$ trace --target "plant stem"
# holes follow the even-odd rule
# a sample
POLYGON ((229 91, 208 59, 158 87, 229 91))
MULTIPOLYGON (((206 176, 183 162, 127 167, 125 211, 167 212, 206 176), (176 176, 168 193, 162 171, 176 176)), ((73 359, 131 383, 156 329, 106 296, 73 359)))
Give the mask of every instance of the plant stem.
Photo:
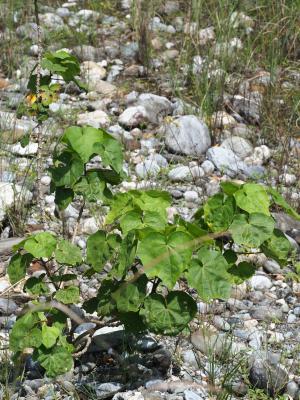
POLYGON ((42 158, 43 142, 41 126, 39 119, 40 92, 41 70, 42 45, 41 38, 41 31, 39 17, 38 0, 34 0, 34 7, 35 19, 37 30, 38 59, 37 66, 36 79, 37 115, 38 122, 37 129, 37 139, 38 143, 37 156, 37 180, 38 200, 38 204, 41 214, 41 221, 43 225, 45 222, 45 210, 44 197, 42 192, 42 188, 41 181, 43 170, 43 162, 42 158))

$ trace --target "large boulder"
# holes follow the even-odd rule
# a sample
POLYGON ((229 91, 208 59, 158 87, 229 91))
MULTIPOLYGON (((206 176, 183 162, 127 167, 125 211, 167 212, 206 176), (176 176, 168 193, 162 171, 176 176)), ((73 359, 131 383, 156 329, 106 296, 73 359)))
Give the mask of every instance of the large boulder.
POLYGON ((207 125, 200 119, 193 115, 185 115, 177 118, 170 123, 165 125, 164 129, 165 133, 165 142, 168 148, 173 152, 179 153, 192 156, 199 156, 206 152, 212 143, 207 125))

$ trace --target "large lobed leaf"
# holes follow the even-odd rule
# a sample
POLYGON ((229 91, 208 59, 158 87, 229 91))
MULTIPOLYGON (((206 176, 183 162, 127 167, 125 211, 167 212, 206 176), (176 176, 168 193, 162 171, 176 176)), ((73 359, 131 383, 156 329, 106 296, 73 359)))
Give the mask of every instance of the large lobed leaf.
POLYGON ((213 250, 203 247, 197 252, 197 258, 193 259, 186 275, 187 280, 190 286, 196 289, 200 297, 205 301, 209 301, 213 299, 226 299, 230 296, 231 286, 229 279, 229 275, 227 271, 228 265, 226 260, 222 255, 220 251, 213 250))
POLYGON ((189 262, 192 254, 192 248, 191 244, 192 238, 189 234, 179 231, 169 234, 152 231, 144 237, 143 237, 138 246, 137 255, 142 261, 145 273, 149 277, 159 277, 166 286, 171 289, 175 284, 189 262))
POLYGON ((181 332, 195 316, 197 311, 197 306, 193 298, 186 293, 181 291, 172 291, 165 297, 159 294, 152 294, 145 299, 143 309, 141 309, 140 313, 146 326, 153 332, 166 335, 174 336, 181 332))
POLYGON ((240 189, 234 192, 234 196, 237 205, 240 209, 244 210, 250 214, 253 213, 257 213, 264 214, 268 216, 270 215, 269 206, 270 208, 270 201, 269 196, 265 188, 261 185, 256 184, 252 183, 248 183, 243 185, 240 189))
POLYGON ((275 225, 273 218, 261 213, 253 213, 248 217, 244 214, 239 214, 235 216, 233 221, 229 229, 235 242, 240 245, 248 247, 257 248, 265 241, 271 237, 274 229, 275 225))

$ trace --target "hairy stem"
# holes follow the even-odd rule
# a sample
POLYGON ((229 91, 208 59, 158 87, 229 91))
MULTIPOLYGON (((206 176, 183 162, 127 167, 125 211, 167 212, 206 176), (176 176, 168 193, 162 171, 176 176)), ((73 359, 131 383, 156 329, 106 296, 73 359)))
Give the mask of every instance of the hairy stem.
POLYGON ((36 71, 36 91, 37 115, 38 120, 37 131, 37 139, 38 143, 37 156, 37 181, 38 201, 38 205, 40 210, 41 216, 41 221, 44 225, 45 221, 45 210, 44 197, 42 192, 42 188, 41 181, 43 170, 43 161, 42 157, 43 151, 43 140, 41 127, 41 123, 39 120, 39 107, 41 98, 40 97, 41 68, 42 46, 41 35, 41 31, 39 17, 38 0, 34 0, 34 7, 35 19, 37 30, 38 59, 36 71))

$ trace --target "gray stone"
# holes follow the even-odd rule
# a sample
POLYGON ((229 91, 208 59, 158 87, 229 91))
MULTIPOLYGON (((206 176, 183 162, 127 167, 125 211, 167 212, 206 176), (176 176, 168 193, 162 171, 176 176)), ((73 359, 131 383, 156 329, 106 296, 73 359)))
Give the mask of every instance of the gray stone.
POLYGON ((243 138, 245 139, 249 139, 253 138, 254 134, 252 130, 247 125, 243 124, 239 124, 232 128, 232 133, 234 136, 238 136, 243 138))
POLYGON ((184 393, 184 399, 187 400, 203 400, 204 398, 200 395, 191 390, 185 390, 184 393))
POLYGON ((5 217, 8 209, 14 205, 15 201, 19 202, 23 202, 25 204, 29 202, 32 198, 32 193, 26 189, 18 185, 11 183, 4 182, 0 182, 0 223, 5 217))
MULTIPOLYGON (((27 38, 33 41, 37 42, 38 37, 37 32, 38 32, 37 27, 38 26, 34 23, 29 23, 31 22, 24 24, 16 28, 16 35, 22 38, 27 38)), ((45 33, 43 28, 41 26, 41 36, 44 37, 45 33)))
POLYGON ((100 65, 93 61, 84 61, 81 65, 81 73, 83 76, 85 81, 90 85, 94 85, 100 80, 104 79, 106 76, 106 69, 104 68, 100 65))
POLYGON ((300 314, 300 306, 296 306, 298 307, 295 307, 293 311, 294 315, 298 316, 299 318, 300 314))
POLYGON ((260 102, 256 100, 258 99, 252 98, 247 98, 240 95, 236 95, 233 99, 233 105, 234 111, 235 111, 240 114, 246 119, 252 123, 259 123, 260 119, 260 107, 261 109, 260 102))
POLYGON ((138 51, 138 44, 135 42, 132 42, 125 44, 120 47, 120 51, 122 56, 126 59, 131 59, 131 60, 136 58, 138 51))
POLYGON ((136 127, 142 123, 148 121, 148 116, 145 107, 141 106, 135 106, 127 108, 120 116, 119 115, 118 122, 122 125, 124 125, 128 127, 136 127))
POLYGON ((158 164, 154 161, 150 160, 145 160, 145 161, 136 165, 135 171, 138 177, 139 176, 141 178, 145 178, 151 176, 155 176, 160 172, 160 168, 158 164))
POLYGON ((191 181, 192 179, 191 171, 189 167, 185 166, 180 166, 176 167, 169 172, 168 176, 170 180, 175 182, 186 181, 191 181))
POLYGON ((246 349, 246 346, 242 343, 238 343, 233 341, 224 334, 219 333, 219 334, 212 332, 207 329, 203 329, 193 333, 191 337, 191 341, 195 348, 200 351, 204 354, 209 356, 214 352, 217 356, 221 356, 224 352, 228 352, 228 351, 232 354, 236 354, 246 349))
POLYGON ((156 162, 161 168, 167 168, 168 166, 168 162, 165 157, 164 157, 160 154, 156 153, 152 153, 147 159, 148 160, 156 162))
POLYGON ((98 224, 95 218, 94 217, 90 217, 83 220, 81 226, 82 232, 83 234, 87 234, 89 235, 95 233, 99 229, 98 224))
POLYGON ((290 324, 295 324, 293 323, 297 322, 298 318, 293 314, 289 314, 287 319, 287 323, 290 324))
POLYGON ((292 397, 292 399, 299 400, 300 396, 300 389, 296 382, 294 381, 289 381, 286 388, 288 395, 292 397))
POLYGON ((108 393, 112 395, 122 390, 124 386, 123 384, 116 382, 109 382, 107 383, 102 383, 96 386, 95 390, 98 397, 96 397, 100 399, 104 397, 106 398, 108 393))
POLYGON ((157 349, 159 345, 157 341, 153 338, 149 336, 145 336, 137 341, 136 344, 137 349, 140 351, 146 352, 153 351, 157 349))
POLYGON ((191 191, 187 191, 184 193, 184 197, 187 202, 198 203, 199 199, 198 193, 196 191, 190 190, 191 191))
POLYGON ((249 377, 250 382, 255 388, 262 389, 267 393, 272 396, 277 395, 283 392, 288 382, 288 375, 279 365, 275 366, 268 361, 257 358, 252 365, 250 370, 249 377))
POLYGON ((296 175, 287 173, 285 173, 279 176, 279 181, 288 186, 294 185, 297 180, 297 179, 296 175))
POLYGON ((241 379, 240 381, 236 381, 231 383, 230 388, 233 393, 240 397, 245 397, 248 391, 248 387, 241 379))
POLYGON ((138 97, 137 104, 138 106, 142 106, 146 110, 147 116, 150 122, 157 124, 161 122, 165 116, 172 114, 172 104, 167 98, 153 94, 149 93, 143 93, 138 97))
POLYGON ((125 391, 127 392, 123 392, 115 394, 112 400, 144 400, 144 397, 141 392, 137 391, 125 391))
POLYGON ((206 175, 211 175, 214 171, 215 167, 213 163, 211 161, 207 160, 205 160, 201 165, 201 167, 204 171, 206 175))
POLYGON ((213 147, 207 150, 207 155, 208 159, 213 163, 218 170, 227 174, 231 177, 233 177, 239 172, 241 164, 241 160, 232 150, 220 147, 213 147))
POLYGON ((77 120, 77 124, 83 126, 88 125, 98 129, 99 128, 101 128, 109 126, 110 122, 110 118, 109 117, 104 111, 100 110, 95 110, 97 111, 83 113, 78 115, 77 120))
POLYGON ((205 176, 205 173, 202 167, 197 165, 195 166, 190 167, 190 169, 192 176, 194 179, 198 179, 205 176))
POLYGON ((300 230, 300 221, 295 220, 294 218, 282 212, 277 212, 279 213, 272 213, 272 215, 275 219, 276 223, 276 227, 282 231, 285 232, 289 231, 293 229, 298 230, 300 230))
POLYGON ((64 21, 63 20, 59 15, 52 13, 46 13, 42 14, 41 12, 40 17, 40 19, 43 26, 48 29, 56 31, 61 29, 64 25, 64 21))
POLYGON ((186 350, 182 352, 182 358, 184 363, 196 370, 199 369, 199 364, 194 351, 192 350, 186 350))
POLYGON ((98 350, 108 350, 109 348, 118 346, 122 344, 124 339, 124 329, 121 325, 117 327, 104 327, 97 330, 94 334, 92 338, 93 342, 97 347, 98 350))
POLYGON ((253 147, 249 141, 241 137, 236 136, 232 136, 232 137, 226 139, 222 142, 221 147, 232 150, 236 155, 242 159, 243 159, 250 155, 253 151, 253 147))
POLYGON ((26 146, 24 147, 23 148, 21 144, 17 143, 18 144, 8 145, 6 146, 6 150, 12 153, 13 154, 21 156, 31 156, 37 154, 38 148, 38 143, 30 143, 26 146))
POLYGON ((182 116, 177 118, 170 123, 164 126, 165 140, 167 147, 172 151, 187 155, 196 156, 203 155, 211 144, 211 140, 208 128, 202 120, 193 115, 188 115, 186 116, 182 116))
POLYGON ((8 315, 12 314, 16 311, 18 307, 16 303, 11 299, 4 298, 0 298, 0 311, 2 315, 8 315))
POLYGON ((274 260, 268 259, 264 262, 263 267, 267 272, 268 272, 272 274, 277 274, 281 272, 281 268, 280 265, 274 260))
POLYGON ((279 309, 269 306, 256 306, 252 313, 252 317, 255 319, 263 321, 270 321, 277 320, 281 321, 283 317, 283 313, 281 309, 277 308, 279 309))
POLYGON ((66 18, 70 16, 70 14, 71 14, 69 9, 64 7, 60 7, 56 9, 56 14, 62 18, 66 18))
POLYGON ((94 323, 85 323, 78 325, 74 331, 74 334, 78 336, 96 327, 96 324, 94 323))
POLYGON ((216 315, 213 319, 213 324, 217 329, 225 331, 229 331, 230 330, 230 326, 221 316, 216 315))
POLYGON ((73 51, 75 55, 80 59, 78 60, 87 61, 100 61, 105 55, 104 50, 100 49, 101 48, 96 48, 90 45, 86 45, 82 44, 81 46, 77 46, 73 48, 73 51))
POLYGON ((272 286, 272 282, 267 276, 259 275, 254 275, 254 276, 250 278, 249 283, 252 289, 255 290, 266 290, 271 288, 272 286))
POLYGON ((221 147, 211 147, 207 152, 207 158, 214 163, 214 164, 219 171, 226 174, 231 177, 235 177, 238 173, 242 173, 247 176, 255 178, 255 177, 263 175, 265 171, 263 167, 254 165, 248 165, 239 158, 232 150, 221 147))

